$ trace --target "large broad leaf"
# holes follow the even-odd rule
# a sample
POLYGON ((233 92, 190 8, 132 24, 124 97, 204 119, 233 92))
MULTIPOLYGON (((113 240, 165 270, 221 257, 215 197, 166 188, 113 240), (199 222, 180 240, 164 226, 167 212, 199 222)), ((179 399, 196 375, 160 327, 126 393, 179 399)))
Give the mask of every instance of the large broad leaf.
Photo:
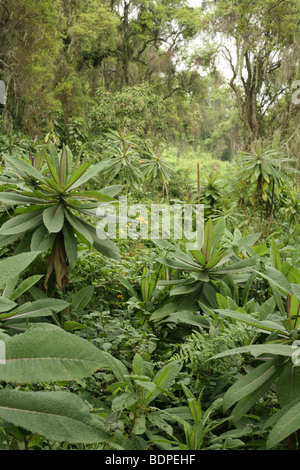
POLYGON ((230 417, 230 419, 233 423, 237 422, 247 414, 251 408, 255 406, 255 405, 264 395, 272 386, 276 380, 282 369, 279 368, 274 375, 271 375, 268 380, 265 381, 251 393, 240 400, 235 406, 230 417))
POLYGON ((204 257, 205 263, 207 263, 211 256, 212 252, 213 243, 214 239, 213 235, 214 229, 211 219, 208 219, 207 223, 205 224, 204 233, 204 238, 202 250, 201 250, 204 257))
POLYGON ((264 354, 280 355, 287 357, 292 357, 295 352, 295 348, 291 346, 280 344, 274 344, 270 343, 268 344, 261 344, 245 346, 240 347, 231 349, 217 354, 213 356, 206 361, 209 361, 215 359, 219 359, 223 357, 227 357, 227 356, 240 354, 249 353, 255 357, 258 357, 264 354))
POLYGON ((109 437, 100 420, 90 414, 88 406, 76 395, 68 392, 26 392, 5 389, 0 391, 0 417, 5 420, 17 426, 19 426, 29 431, 43 436, 47 439, 72 443, 96 443, 106 441, 109 437))
POLYGON ((64 244, 66 253, 70 267, 73 269, 76 264, 77 260, 77 241, 73 230, 71 224, 70 226, 69 222, 65 221, 63 228, 64 244))
POLYGON ((278 270, 279 271, 281 271, 281 265, 282 267, 280 255, 279 251, 277 247, 274 239, 272 239, 270 252, 273 263, 274 268, 278 270))
POLYGON ((108 238, 101 240, 97 237, 97 233, 95 228, 85 222, 81 221, 82 225, 89 234, 89 235, 92 239, 92 244, 96 250, 103 254, 105 256, 116 260, 120 260, 119 249, 112 241, 108 238))
POLYGON ((267 449, 270 449, 274 447, 283 440, 293 433, 300 429, 300 398, 299 401, 293 406, 279 419, 274 427, 270 433, 267 442, 267 449))
POLYGON ((73 296, 71 302, 72 305, 75 310, 82 311, 92 298, 94 294, 94 287, 92 286, 86 286, 81 289, 75 294, 73 296))
POLYGON ((16 193, 12 192, 4 192, 0 193, 0 201, 6 204, 18 205, 21 204, 39 204, 48 203, 48 201, 43 201, 42 199, 29 196, 16 193))
POLYGON ((62 190, 59 179, 59 169, 57 165, 53 161, 53 157, 54 153, 52 152, 50 156, 48 155, 46 151, 44 153, 52 179, 47 179, 48 184, 53 187, 59 191, 62 190))
POLYGON ((66 191, 74 185, 88 169, 92 163, 92 161, 91 161, 87 163, 83 163, 78 167, 77 167, 70 177, 67 183, 64 188, 65 192, 66 191))
POLYGON ((14 256, 8 257, 0 261, 0 288, 2 288, 11 280, 19 276, 20 273, 28 267, 38 254, 38 252, 31 252, 29 253, 22 253, 14 256))
POLYGON ((99 202, 116 202, 116 200, 110 196, 105 194, 100 191, 86 190, 88 191, 80 192, 73 192, 70 194, 70 198, 73 199, 77 199, 80 201, 90 201, 94 199, 95 200, 99 202))
POLYGON ((224 233, 225 227, 226 226, 225 219, 223 218, 221 218, 216 224, 214 227, 213 236, 213 240, 212 253, 215 251, 224 233))
MULTIPOLYGON (((106 163, 105 162, 101 162, 91 166, 89 165, 88 170, 86 167, 84 172, 78 178, 77 173, 75 176, 76 171, 71 177, 67 184, 65 189, 68 188, 72 187, 72 190, 80 186, 88 181, 92 178, 96 176, 106 165, 106 163)), ((80 167, 77 169, 79 170, 82 168, 80 167)))
POLYGON ((44 252, 48 250, 53 244, 55 239, 55 233, 49 233, 47 229, 44 225, 45 224, 42 224, 36 228, 32 236, 30 244, 30 249, 33 251, 37 251, 44 252))
POLYGON ((293 293, 296 298, 300 301, 300 285, 298 284, 291 284, 291 288, 293 293))
POLYGON ((11 300, 8 299, 4 297, 0 297, 0 314, 3 312, 7 312, 15 307, 17 304, 11 300))
POLYGON ((206 328, 210 326, 210 325, 207 319, 203 317, 203 316, 191 311, 185 310, 181 310, 179 311, 174 313, 170 315, 167 319, 162 322, 167 323, 174 323, 178 324, 182 323, 199 327, 200 328, 206 328))
POLYGON ((255 368, 236 382, 229 388, 225 394, 223 404, 225 411, 237 402, 248 395, 260 388, 263 384, 267 382, 277 373, 278 367, 278 357, 268 360, 259 366, 255 368))
POLYGON ((120 193, 124 187, 124 185, 110 185, 112 186, 105 187, 100 190, 100 192, 111 197, 114 197, 120 193))
POLYGON ((5 246, 12 243, 20 238, 21 235, 19 234, 16 234, 12 235, 4 236, 0 235, 0 247, 5 246))
POLYGON ((39 281, 43 276, 44 275, 33 275, 35 276, 31 276, 23 281, 21 283, 12 293, 9 297, 9 299, 14 301, 15 300, 39 281))
POLYGON ((252 270, 254 271, 260 276, 268 280, 270 284, 270 285, 274 285, 280 289, 285 293, 290 294, 292 293, 291 288, 291 286, 288 280, 284 275, 284 274, 274 268, 269 266, 270 267, 266 267, 266 274, 263 273, 254 269, 252 270))
POLYGON ((60 161, 59 168, 59 177, 61 186, 64 187, 66 182, 66 181, 71 173, 72 167, 72 154, 69 148, 67 147, 63 144, 63 147, 61 151, 60 161))
POLYGON ((163 390, 167 390, 173 384, 181 369, 182 365, 179 362, 175 361, 169 364, 165 365, 154 377, 153 381, 156 386, 156 388, 152 391, 147 392, 144 397, 148 404, 154 400, 161 392, 163 388, 163 390))
POLYGON ((108 367, 113 373, 119 382, 126 382, 130 383, 129 373, 125 365, 118 359, 108 354, 106 357, 107 365, 108 367))
POLYGON ((290 360, 286 365, 280 376, 278 380, 276 389, 277 397, 279 401, 282 408, 287 405, 288 405, 294 400, 300 396, 300 366, 294 366, 290 360))
POLYGON ((11 166, 12 167, 17 169, 24 173, 32 178, 34 178, 41 182, 44 182, 44 178, 42 174, 34 167, 30 164, 20 158, 12 157, 14 156, 5 155, 5 159, 11 166))
POLYGON ((49 232, 51 233, 55 233, 59 232, 62 228, 64 223, 64 209, 63 204, 58 204, 51 206, 44 210, 43 213, 43 220, 44 224, 49 232))
POLYGON ((18 308, 6 314, 1 314, 0 319, 18 320, 22 318, 29 318, 45 316, 50 316, 61 311, 65 309, 70 305, 66 302, 60 299, 43 298, 24 304, 18 308))
POLYGON ((83 223, 82 220, 75 216, 69 211, 65 209, 65 214, 66 218, 70 224, 76 231, 77 232, 87 240, 87 242, 93 245, 93 238, 83 223))
POLYGON ((158 258, 157 261, 165 265, 175 269, 178 269, 186 271, 201 271, 201 266, 193 262, 193 261, 190 257, 190 261, 186 259, 185 258, 183 262, 177 255, 175 259, 171 259, 163 257, 164 258, 158 258))
POLYGON ((239 261, 238 262, 226 265, 224 268, 218 268, 217 266, 217 272, 226 274, 228 271, 233 272, 241 272, 245 271, 246 272, 251 270, 250 268, 255 265, 257 261, 253 258, 249 258, 251 259, 247 259, 239 261))
POLYGON ((0 234, 7 236, 7 235, 22 234, 28 230, 30 230, 34 228, 42 222, 42 210, 37 210, 18 215, 10 219, 2 225, 0 230, 0 234))
POLYGON ((216 309, 215 312, 238 321, 242 322, 257 328, 264 331, 271 332, 277 331, 283 335, 288 336, 287 332, 281 324, 273 321, 265 320, 259 320, 247 313, 243 313, 226 309, 216 309))
POLYGON ((238 240, 237 243, 240 249, 250 247, 254 245, 257 242, 261 235, 261 233, 254 233, 256 234, 251 234, 243 237, 238 240))
POLYGON ((97 370, 101 368, 108 368, 108 359, 109 354, 101 351, 89 342, 75 335, 64 331, 58 327, 48 325, 47 327, 32 327, 24 333, 13 336, 6 343, 6 362, 0 365, 0 380, 17 383, 33 383, 55 381, 68 381, 90 376, 97 370))

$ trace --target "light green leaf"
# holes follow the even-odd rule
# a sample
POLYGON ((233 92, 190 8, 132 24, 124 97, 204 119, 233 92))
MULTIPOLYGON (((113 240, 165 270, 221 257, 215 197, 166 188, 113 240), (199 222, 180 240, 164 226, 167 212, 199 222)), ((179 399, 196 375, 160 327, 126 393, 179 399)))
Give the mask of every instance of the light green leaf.
POLYGON ((225 357, 232 355, 240 354, 249 353, 255 357, 258 357, 264 354, 281 355, 287 357, 291 357, 296 350, 291 346, 279 344, 273 344, 261 344, 245 346, 229 349, 231 350, 224 351, 213 356, 206 361, 208 361, 225 357))
POLYGON ((41 209, 29 212, 18 215, 10 219, 1 226, 0 233, 2 235, 9 235, 22 234, 27 231, 34 228, 42 222, 42 211, 41 209))
POLYGON ((21 318, 29 318, 45 316, 50 316, 63 310, 67 308, 70 305, 64 301, 59 299, 43 298, 24 304, 20 307, 6 314, 0 315, 1 319, 19 320, 21 318))
POLYGON ((30 164, 20 158, 12 157, 14 156, 5 155, 5 160, 10 164, 12 168, 16 168, 20 170, 25 173, 32 178, 34 178, 41 182, 44 182, 44 178, 40 172, 34 167, 30 164))
POLYGON ((108 353, 101 351, 89 342, 77 336, 52 325, 48 325, 48 328, 36 327, 32 327, 24 333, 16 335, 10 338, 6 345, 6 364, 0 364, 0 379, 7 382, 24 383, 32 383, 56 381, 74 380, 90 376, 97 370, 108 366, 107 358, 110 357, 108 353))
POLYGON ((251 393, 243 398, 238 402, 234 408, 230 417, 230 420, 234 422, 234 423, 240 420, 244 415, 248 413, 251 409, 257 402, 270 388, 273 385, 281 371, 283 366, 281 366, 274 374, 270 376, 268 380, 263 383, 258 387, 251 393))
POLYGON ((148 404, 154 400, 161 392, 160 388, 166 390, 173 384, 181 369, 182 365, 179 362, 175 361, 171 363, 164 366, 155 376, 153 380, 156 386, 156 390, 149 392, 145 394, 145 398, 148 404))
POLYGON ((11 300, 4 297, 0 297, 0 313, 5 312, 7 312, 13 309, 17 304, 11 300))
POLYGON ((68 221, 65 221, 63 228, 64 243, 67 257, 71 269, 75 267, 77 260, 77 241, 72 228, 68 221))
POLYGON ((145 415, 141 415, 137 416, 134 422, 134 426, 133 427, 132 432, 137 435, 141 435, 145 433, 146 429, 146 420, 145 415))
POLYGON ((43 201, 42 199, 16 193, 12 192, 1 192, 0 195, 0 201, 6 204, 18 205, 21 204, 39 204, 48 203, 47 201, 43 201))
POLYGON ((54 392, 27 392, 16 390, 6 390, 0 390, 0 417, 16 426, 19 426, 35 434, 42 435, 47 439, 72 443, 98 443, 106 440, 110 437, 105 431, 101 421, 97 419, 90 414, 88 406, 76 395, 71 393, 58 391, 54 392))
POLYGON ((38 254, 38 252, 30 252, 28 253, 23 253, 0 260, 0 288, 2 288, 11 280, 19 276, 20 273, 28 267, 38 254))
POLYGON ((216 312, 223 315, 250 325, 259 329, 270 332, 277 331, 286 336, 289 335, 288 334, 283 325, 280 324, 273 321, 265 320, 260 321, 254 317, 247 313, 241 313, 241 312, 224 309, 217 309, 216 312))
POLYGON ((300 399, 296 404, 289 409, 277 422, 273 429, 271 431, 268 437, 267 444, 267 449, 272 449, 283 440, 293 433, 300 429, 300 399))
POLYGON ((246 396, 250 394, 259 388, 272 377, 277 373, 278 367, 278 357, 270 360, 267 360, 262 364, 255 368, 236 382, 229 388, 225 394, 224 398, 223 405, 225 411, 229 409, 232 405, 239 401, 246 396))
POLYGON ((298 284, 291 284, 291 288, 293 293, 296 298, 300 301, 300 285, 298 284))
POLYGON ((113 399, 111 407, 112 407, 112 411, 121 411, 125 408, 127 408, 131 406, 135 403, 140 399, 140 397, 137 393, 133 393, 129 391, 126 391, 119 396, 113 399))
POLYGON ((58 204, 49 207, 43 211, 43 220, 44 224, 49 232, 52 233, 56 233, 60 231, 63 227, 64 221, 64 209, 63 204, 58 204))
POLYGON ((35 275, 28 278, 21 282, 21 283, 17 288, 10 296, 10 300, 15 300, 21 295, 29 289, 39 281, 43 276, 44 275, 35 275))
POLYGON ((279 401, 282 408, 289 404, 295 399, 300 396, 300 366, 294 366, 290 360, 286 365, 279 378, 277 382, 276 393, 279 401))
POLYGON ((32 236, 30 246, 31 251, 37 251, 44 252, 48 250, 53 244, 55 239, 55 234, 50 234, 44 224, 41 224, 41 225, 37 227, 32 236))
POLYGON ((92 161, 91 161, 87 163, 83 163, 73 172, 64 188, 64 192, 65 191, 71 188, 80 178, 88 169, 92 163, 92 161))
POLYGON ((274 239, 272 239, 271 244, 271 255, 273 263, 274 268, 278 270, 279 271, 281 271, 281 261, 279 251, 277 247, 274 239))
POLYGON ((94 293, 94 287, 92 286, 86 286, 82 288, 77 292, 77 293, 73 295, 71 302, 72 306, 75 310, 82 311, 92 298, 94 293))

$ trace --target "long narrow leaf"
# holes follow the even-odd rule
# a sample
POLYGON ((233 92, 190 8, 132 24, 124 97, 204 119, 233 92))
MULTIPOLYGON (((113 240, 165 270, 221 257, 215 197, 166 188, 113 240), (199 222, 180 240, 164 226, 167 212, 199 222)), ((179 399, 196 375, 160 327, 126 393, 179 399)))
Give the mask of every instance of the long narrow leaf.
POLYGON ((40 392, 25 392, 17 390, 0 390, 0 417, 16 426, 20 426, 34 434, 39 434, 50 440, 67 442, 72 443, 95 443, 102 442, 108 439, 109 435, 104 430, 102 423, 91 414, 87 405, 76 395, 71 393, 59 391, 53 392, 46 391, 40 392))

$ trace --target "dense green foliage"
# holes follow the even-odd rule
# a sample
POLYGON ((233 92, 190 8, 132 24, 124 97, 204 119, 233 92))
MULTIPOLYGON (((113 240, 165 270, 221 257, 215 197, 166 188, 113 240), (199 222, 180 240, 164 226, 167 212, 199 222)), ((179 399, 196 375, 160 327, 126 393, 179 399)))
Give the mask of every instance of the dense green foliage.
POLYGON ((6 103, 1 109, 0 155, 0 449, 41 450, 75 449, 84 450, 300 450, 300 296, 299 101, 298 97, 299 43, 299 4, 295 1, 230 0, 204 1, 196 9, 184 0, 91 0, 77 1, 5 0, 0 3, 0 79, 6 83, 6 103), (204 207, 203 246, 191 247, 185 231, 181 237, 139 237, 134 230, 138 227, 141 235, 153 221, 152 204, 165 204, 176 227, 174 207, 185 204, 193 208, 199 201, 204 207), (103 239, 99 236, 99 207, 117 211, 122 196, 133 209, 125 225, 117 218, 115 237, 103 239))

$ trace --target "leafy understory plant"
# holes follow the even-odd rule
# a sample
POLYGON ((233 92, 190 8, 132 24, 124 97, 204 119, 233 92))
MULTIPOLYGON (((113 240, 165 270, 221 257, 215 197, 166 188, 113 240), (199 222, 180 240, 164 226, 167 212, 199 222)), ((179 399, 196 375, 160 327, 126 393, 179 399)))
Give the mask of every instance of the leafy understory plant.
POLYGON ((231 439, 226 436, 217 438, 213 435, 213 431, 224 424, 228 421, 228 417, 216 417, 215 414, 219 411, 222 406, 223 398, 217 398, 204 412, 201 401, 203 390, 201 391, 198 400, 184 384, 182 386, 188 406, 170 408, 163 410, 162 415, 164 420, 178 423, 183 429, 185 441, 180 440, 175 434, 171 433, 171 438, 166 438, 157 434, 151 434, 151 442, 154 442, 157 446, 163 450, 198 450, 229 449, 244 446, 243 442, 237 439, 231 439), (218 444, 212 444, 213 439, 219 441, 218 444))
POLYGON ((4 180, 10 189, 0 193, 0 202, 13 211, 8 220, 0 228, 0 245, 3 246, 20 240, 15 252, 33 251, 43 253, 51 249, 47 262, 47 269, 45 279, 45 287, 47 288, 49 278, 54 272, 56 282, 61 289, 67 281, 67 264, 71 268, 75 266, 77 258, 77 246, 80 241, 91 247, 92 246, 106 256, 119 259, 118 249, 110 239, 98 240, 96 233, 96 229, 81 216, 91 217, 96 216, 96 209, 101 202, 115 202, 113 196, 120 191, 121 187, 104 188, 100 191, 87 190, 81 189, 89 180, 97 175, 104 167, 103 163, 94 164, 93 159, 86 163, 80 162, 80 156, 75 160, 69 148, 64 145, 59 152, 51 141, 49 147, 49 154, 44 147, 36 158, 29 160, 5 155, 5 161, 4 180))
POLYGON ((169 159, 170 155, 165 152, 164 150, 160 151, 154 151, 153 149, 149 149, 145 154, 146 160, 144 164, 145 172, 145 177, 149 182, 146 190, 150 187, 152 183, 155 179, 159 179, 162 185, 162 191, 166 193, 168 199, 168 185, 174 172, 174 168, 172 164, 169 159))
POLYGON ((48 383, 77 381, 90 376, 99 369, 110 369, 115 360, 109 353, 100 350, 90 342, 64 330, 56 325, 36 320, 38 317, 51 316, 66 307, 68 303, 59 299, 51 299, 43 298, 17 307, 15 300, 34 285, 41 276, 33 276, 23 281, 16 287, 17 279, 21 272, 26 269, 39 253, 29 252, 9 257, 0 261, 0 287, 3 291, 0 301, 0 314, 1 328, 0 332, 1 348, 0 375, 0 419, 26 430, 31 433, 38 434, 50 440, 74 443, 92 443, 97 444, 106 442, 110 437, 104 428, 103 422, 99 416, 90 412, 89 408, 81 398, 73 393, 64 390, 56 391, 47 390, 48 383), (38 392, 33 389, 38 385, 38 392))
MULTIPOLYGON (((152 426, 159 427, 165 425, 158 415, 158 409, 155 403, 162 395, 169 397, 173 396, 171 389, 182 367, 181 363, 176 361, 165 365, 155 373, 153 365, 144 361, 140 354, 136 353, 132 362, 132 369, 131 373, 121 361, 115 359, 111 365, 112 369, 117 381, 107 387, 107 391, 113 393, 113 398, 110 411, 112 415, 118 414, 124 430, 123 434, 115 433, 119 444, 124 449, 128 448, 128 440, 134 437, 139 439, 140 448, 146 449, 147 447, 145 438, 147 438, 149 429, 152 426)), ((109 414, 106 419, 109 420, 109 414)))
POLYGON ((107 177, 109 182, 116 178, 126 185, 137 189, 141 187, 141 184, 144 178, 141 168, 144 161, 141 157, 139 150, 139 140, 136 135, 123 129, 119 131, 110 130, 106 135, 106 144, 104 148, 104 154, 107 159, 102 162, 105 164, 104 173, 107 177))
POLYGON ((224 411, 228 411, 235 404, 231 414, 231 421, 235 423, 244 416, 271 387, 275 387, 276 393, 281 409, 271 417, 265 424, 266 428, 272 427, 267 442, 267 449, 274 448, 284 440, 300 429, 300 375, 299 346, 300 330, 299 326, 300 280, 299 273, 296 269, 287 271, 290 279, 299 282, 293 283, 283 274, 278 252, 274 243, 273 246, 273 260, 281 271, 273 267, 269 267, 267 274, 259 273, 270 282, 274 295, 264 303, 258 311, 250 314, 241 308, 235 311, 228 309, 216 309, 213 314, 249 325, 261 335, 262 331, 268 337, 263 344, 253 344, 231 349, 214 356, 210 359, 220 359, 229 355, 242 354, 251 354, 255 359, 250 371, 231 386, 227 391, 224 397, 224 411), (292 295, 295 300, 291 308, 291 301, 292 295))
POLYGON ((79 396, 67 391, 30 391, 26 385, 59 382, 68 382, 88 377, 101 368, 107 368, 107 353, 101 351, 87 341, 63 330, 55 325, 45 324, 38 324, 30 327, 26 332, 11 336, 1 333, 0 338, 5 345, 6 359, 0 363, 0 380, 4 384, 0 391, 0 418, 32 433, 36 433, 50 440, 74 443, 101 443, 109 439, 109 434, 105 431, 103 423, 99 416, 91 414, 87 405, 79 396), (16 389, 12 388, 11 384, 19 384, 23 386, 16 389))
MULTIPOLYGON (((178 248, 166 256, 158 258, 159 263, 182 273, 181 279, 176 279, 165 281, 160 281, 159 286, 168 285, 173 287, 170 291, 170 297, 171 301, 177 298, 181 304, 182 299, 186 300, 184 309, 188 309, 199 300, 204 290, 206 291, 208 296, 215 302, 215 291, 213 287, 213 283, 221 280, 227 275, 233 275, 235 282, 242 282, 247 281, 254 266, 258 264, 256 253, 253 252, 254 256, 248 256, 243 259, 238 258, 238 251, 235 249, 229 249, 221 247, 221 241, 225 228, 225 219, 220 219, 214 227, 210 218, 205 224, 203 236, 203 246, 199 249, 191 249, 185 253, 178 248), (209 292, 213 290, 213 295, 209 292)), ((251 245, 255 243, 260 234, 254 234, 243 238, 244 242, 240 242, 239 251, 243 249, 248 250, 252 255, 251 245)), ((154 312, 150 319, 156 320, 161 317, 161 312, 154 312)))
POLYGON ((147 314, 153 311, 155 304, 163 302, 165 294, 160 292, 157 287, 160 279, 166 279, 166 268, 162 264, 158 264, 153 271, 144 267, 141 278, 139 290, 136 290, 125 277, 121 275, 117 275, 118 280, 122 283, 132 297, 127 301, 128 305, 131 309, 135 308, 147 314), (161 294, 161 298, 159 298, 161 294))

